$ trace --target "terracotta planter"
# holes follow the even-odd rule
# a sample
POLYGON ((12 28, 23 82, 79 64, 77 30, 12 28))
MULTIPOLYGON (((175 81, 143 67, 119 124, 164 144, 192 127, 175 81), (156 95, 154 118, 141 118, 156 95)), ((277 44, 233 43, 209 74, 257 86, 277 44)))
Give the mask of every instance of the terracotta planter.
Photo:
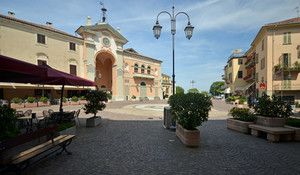
POLYGON ((29 108, 36 107, 37 107, 37 103, 25 103, 25 107, 29 108))
POLYGON ((88 103, 87 100, 80 100, 79 103, 82 104, 87 104, 88 103))
POLYGON ((287 128, 294 129, 295 130, 294 141, 300 141, 300 128, 286 125, 283 126, 287 128))
POLYGON ((50 104, 50 102, 49 101, 45 102, 43 102, 39 101, 38 104, 39 107, 44 106, 49 106, 50 104))
POLYGON ((63 102, 63 106, 68 106, 69 104, 68 100, 67 102, 63 102))
POLYGON ((72 101, 71 100, 70 105, 79 105, 79 101, 72 101))
POLYGON ((286 118, 277 118, 279 117, 275 118, 269 117, 257 116, 257 118, 255 122, 256 124, 265 126, 274 127, 282 127, 286 124, 287 120, 286 118))
POLYGON ((86 121, 86 127, 94 127, 100 124, 101 122, 101 117, 90 117, 92 118, 87 118, 86 121))
POLYGON ((10 104, 11 108, 24 108, 24 103, 14 104, 16 103, 12 103, 10 104))
POLYGON ((249 129, 249 124, 254 124, 254 122, 248 122, 232 119, 234 118, 228 118, 227 121, 227 128, 230 129, 234 130, 241 133, 250 134, 251 132, 250 127, 249 129))
POLYGON ((178 123, 176 126, 176 134, 177 136, 183 143, 185 145, 188 147, 197 147, 199 146, 200 138, 200 131, 198 129, 194 130, 187 130, 180 125, 178 123))

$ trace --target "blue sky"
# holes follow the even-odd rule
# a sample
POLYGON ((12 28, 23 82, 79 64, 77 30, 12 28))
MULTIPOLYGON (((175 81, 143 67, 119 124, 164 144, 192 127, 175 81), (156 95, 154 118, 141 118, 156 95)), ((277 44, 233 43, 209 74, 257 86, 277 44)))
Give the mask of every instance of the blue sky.
MULTIPOLYGON (((191 80, 195 81, 194 87, 201 91, 208 91, 211 84, 215 81, 222 81, 221 76, 223 73, 223 69, 232 50, 237 49, 241 49, 247 51, 261 26, 265 24, 293 18, 298 16, 295 8, 300 5, 300 0, 186 0, 149 0, 145 1, 137 0, 104 0, 105 8, 107 8, 107 21, 114 28, 120 27, 121 34, 130 41, 123 48, 133 48, 138 52, 143 55, 162 60, 162 73, 172 76, 172 36, 170 30, 170 18, 166 13, 159 16, 159 23, 163 26, 161 36, 158 40, 154 38, 152 29, 159 11, 166 11, 171 12, 173 3, 175 7, 175 13, 183 11, 189 14, 191 23, 195 28, 191 40, 185 39, 184 29, 187 24, 187 18, 183 15, 178 15, 176 28, 177 32, 175 36, 175 76, 177 85, 183 87, 186 91, 192 87, 191 80)), ((82 25, 86 25, 86 16, 91 16, 93 25, 101 19, 101 7, 98 0, 88 0, 84 1, 74 0, 0 0, 0 13, 6 15, 8 11, 15 12, 16 18, 40 24, 44 24, 48 21, 53 23, 53 27, 71 34, 75 34, 75 30, 82 25)))

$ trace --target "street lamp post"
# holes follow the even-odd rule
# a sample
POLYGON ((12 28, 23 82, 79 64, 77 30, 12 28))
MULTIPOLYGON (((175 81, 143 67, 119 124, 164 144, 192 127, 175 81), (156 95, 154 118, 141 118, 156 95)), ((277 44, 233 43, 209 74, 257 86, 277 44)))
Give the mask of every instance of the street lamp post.
POLYGON ((175 16, 174 13, 174 6, 172 6, 172 16, 169 12, 165 11, 160 12, 157 16, 156 24, 155 24, 153 28, 154 36, 158 39, 160 36, 162 27, 163 26, 159 25, 158 19, 159 15, 163 13, 167 13, 170 16, 171 20, 171 31, 173 38, 172 36, 173 42, 173 73, 172 77, 173 83, 173 94, 175 94, 175 69, 174 65, 175 59, 174 40, 174 36, 176 33, 176 19, 177 15, 181 14, 185 14, 186 15, 188 19, 188 23, 184 30, 185 32, 186 38, 189 39, 192 37, 194 27, 190 24, 190 19, 187 13, 183 12, 178 12, 175 16))

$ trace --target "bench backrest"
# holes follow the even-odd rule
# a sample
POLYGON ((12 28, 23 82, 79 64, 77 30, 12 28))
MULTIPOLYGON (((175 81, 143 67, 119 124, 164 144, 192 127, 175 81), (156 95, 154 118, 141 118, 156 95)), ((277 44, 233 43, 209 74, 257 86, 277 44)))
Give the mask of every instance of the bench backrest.
MULTIPOLYGON (((52 134, 52 137, 58 130, 58 125, 54 125, 49 127, 40 129, 36 131, 35 131, 12 138, 7 139, 2 141, 0 141, 0 151, 2 152, 3 150, 11 148, 25 143, 41 137, 52 134)), ((53 140, 53 137, 52 138, 53 140)))

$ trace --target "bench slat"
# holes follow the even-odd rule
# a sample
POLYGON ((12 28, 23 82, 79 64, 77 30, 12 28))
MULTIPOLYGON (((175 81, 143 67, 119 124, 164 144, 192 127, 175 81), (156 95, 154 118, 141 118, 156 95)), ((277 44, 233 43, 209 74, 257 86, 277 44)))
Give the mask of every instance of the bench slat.
POLYGON ((61 135, 63 136, 59 136, 54 139, 54 143, 53 144, 51 140, 47 142, 37 146, 29 150, 23 152, 16 156, 16 158, 10 161, 8 161, 8 164, 19 164, 38 155, 51 149, 56 146, 73 138, 76 135, 61 135))

